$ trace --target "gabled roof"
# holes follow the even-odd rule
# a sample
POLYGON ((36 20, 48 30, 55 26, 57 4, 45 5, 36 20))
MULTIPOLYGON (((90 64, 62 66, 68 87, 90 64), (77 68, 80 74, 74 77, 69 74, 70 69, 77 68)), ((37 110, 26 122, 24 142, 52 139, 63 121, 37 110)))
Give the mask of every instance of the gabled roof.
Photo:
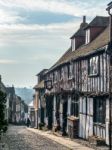
POLYGON ((87 17, 83 16, 83 21, 80 25, 80 28, 69 38, 72 39, 75 37, 84 37, 85 36, 85 32, 84 28, 87 27, 88 23, 86 23, 86 18, 87 17))
POLYGON ((53 69, 59 64, 61 64, 61 62, 65 60, 65 58, 69 56, 70 55, 72 51, 71 46, 62 56, 50 69, 45 73, 47 73, 53 69))
POLYGON ((85 28, 86 29, 90 27, 107 27, 109 23, 109 17, 100 16, 96 16, 85 28))
POLYGON ((75 37, 84 37, 85 35, 85 30, 83 29, 78 29, 78 31, 69 38, 72 39, 75 37))
POLYGON ((45 73, 48 69, 44 69, 40 71, 36 76, 40 75, 45 73))
POLYGON ((108 27, 98 36, 90 43, 86 45, 84 45, 80 47, 75 51, 72 51, 70 47, 61 58, 47 71, 49 72, 55 69, 57 69, 55 68, 66 63, 74 59, 74 60, 80 57, 83 57, 91 53, 96 52, 101 48, 108 44, 109 40, 109 27, 108 27))

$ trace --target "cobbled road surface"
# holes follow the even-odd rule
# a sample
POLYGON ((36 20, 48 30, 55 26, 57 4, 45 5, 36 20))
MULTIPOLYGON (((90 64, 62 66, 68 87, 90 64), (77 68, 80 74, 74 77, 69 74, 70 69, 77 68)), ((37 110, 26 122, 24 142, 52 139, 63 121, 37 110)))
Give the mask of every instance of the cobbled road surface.
POLYGON ((8 148, 8 150, 67 150, 69 149, 55 142, 40 135, 34 133, 26 129, 26 127, 20 126, 9 126, 9 128, 7 134, 4 139, 6 144, 8 148))

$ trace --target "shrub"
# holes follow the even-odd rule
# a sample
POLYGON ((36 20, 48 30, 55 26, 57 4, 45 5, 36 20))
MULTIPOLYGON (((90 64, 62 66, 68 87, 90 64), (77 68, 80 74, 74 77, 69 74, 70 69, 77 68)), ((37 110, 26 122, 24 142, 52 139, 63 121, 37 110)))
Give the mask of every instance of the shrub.
POLYGON ((3 131, 5 133, 7 130, 7 128, 8 124, 6 119, 5 121, 5 112, 6 104, 5 106, 6 100, 6 94, 4 92, 0 91, 0 135, 3 131))

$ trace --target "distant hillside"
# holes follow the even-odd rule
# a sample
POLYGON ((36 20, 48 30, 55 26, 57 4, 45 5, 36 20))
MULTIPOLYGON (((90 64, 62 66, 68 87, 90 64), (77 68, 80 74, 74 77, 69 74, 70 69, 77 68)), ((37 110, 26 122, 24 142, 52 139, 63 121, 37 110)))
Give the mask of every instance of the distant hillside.
POLYGON ((24 87, 25 88, 15 88, 16 95, 20 96, 28 105, 32 100, 33 98, 34 90, 33 89, 24 87))

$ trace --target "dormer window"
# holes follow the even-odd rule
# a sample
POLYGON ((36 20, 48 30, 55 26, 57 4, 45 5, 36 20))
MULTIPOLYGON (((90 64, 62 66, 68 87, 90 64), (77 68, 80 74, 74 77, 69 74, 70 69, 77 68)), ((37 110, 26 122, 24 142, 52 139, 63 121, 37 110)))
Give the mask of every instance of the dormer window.
POLYGON ((90 41, 90 29, 87 29, 86 32, 86 43, 87 45, 90 41))
POLYGON ((76 50, 75 49, 75 38, 73 39, 71 39, 72 51, 76 50))

